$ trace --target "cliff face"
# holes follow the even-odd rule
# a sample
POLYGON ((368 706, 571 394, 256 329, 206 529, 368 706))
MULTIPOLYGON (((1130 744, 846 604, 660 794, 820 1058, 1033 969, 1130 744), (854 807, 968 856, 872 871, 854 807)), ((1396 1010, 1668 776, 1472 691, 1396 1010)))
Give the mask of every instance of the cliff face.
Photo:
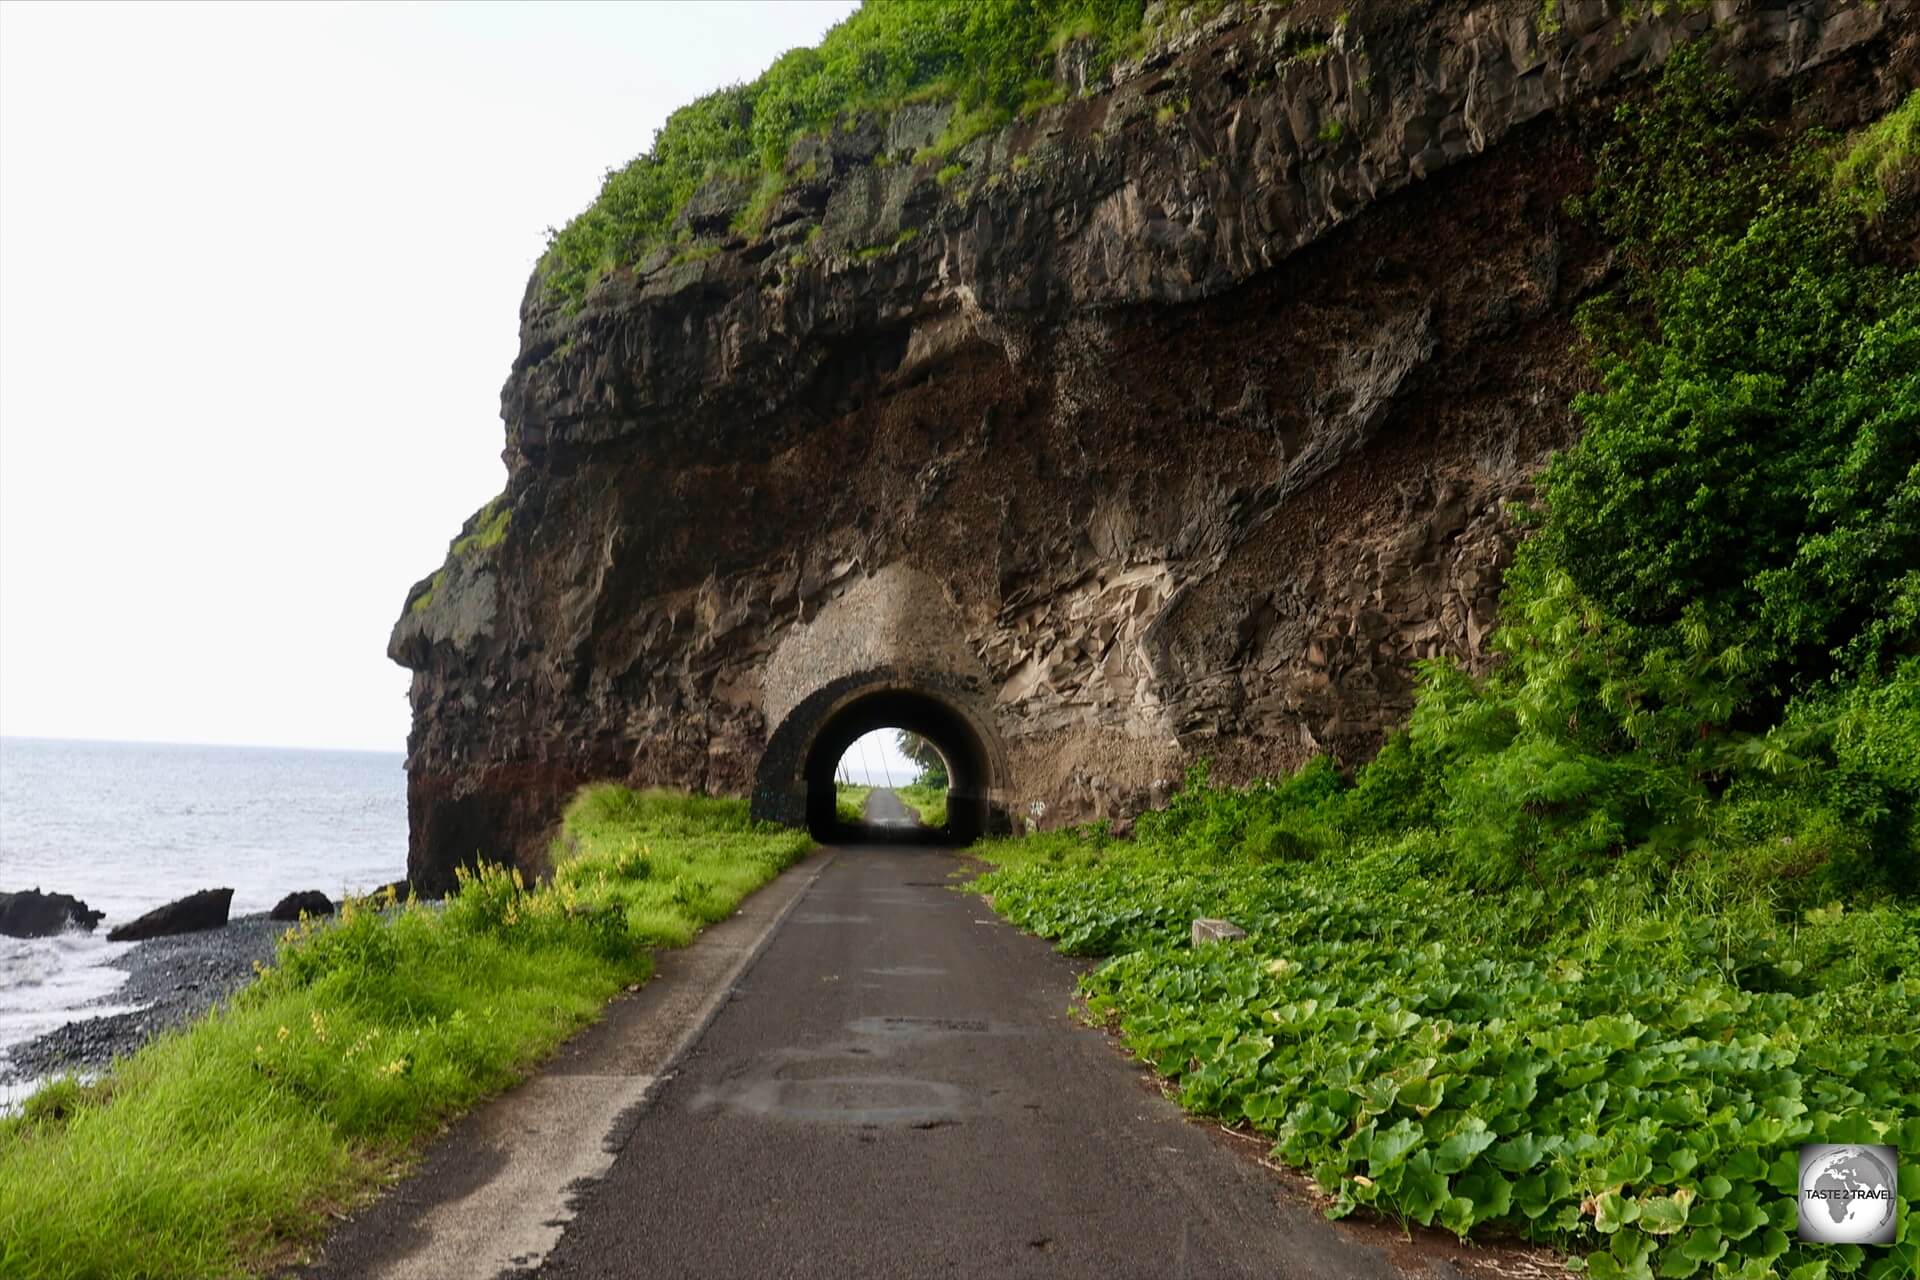
MULTIPOLYGON (((749 192, 711 184, 681 217, 688 241, 602 283, 571 316, 529 285, 519 355, 503 394, 510 482, 503 506, 477 515, 443 569, 410 592, 389 651, 415 673, 409 767, 413 878, 436 886, 476 853, 538 865, 559 806, 579 783, 600 777, 748 794, 764 815, 803 818, 812 775, 859 729, 892 723, 928 732, 953 758, 962 823, 1052 823, 1130 812, 1160 799, 1187 759, 1210 755, 1217 776, 1243 779, 1327 750, 1357 762, 1411 706, 1413 661, 1442 654, 1479 666, 1514 531, 1503 512, 1551 449, 1571 436, 1567 404, 1585 376, 1570 313, 1609 273, 1608 255, 1562 209, 1585 182, 1587 132, 1679 43, 1712 34, 1736 77, 1804 121, 1847 126, 1894 103, 1917 79, 1910 1, 1744 3, 1624 23, 1600 3, 1564 3, 1548 33, 1537 3, 1381 3, 1326 17, 1312 2, 1273 12, 1232 12, 1065 104, 926 164, 911 158, 944 130, 948 108, 920 105, 798 144, 762 237, 728 231, 749 192)), ((1056 73, 1075 87, 1085 71, 1069 46, 1056 73)))

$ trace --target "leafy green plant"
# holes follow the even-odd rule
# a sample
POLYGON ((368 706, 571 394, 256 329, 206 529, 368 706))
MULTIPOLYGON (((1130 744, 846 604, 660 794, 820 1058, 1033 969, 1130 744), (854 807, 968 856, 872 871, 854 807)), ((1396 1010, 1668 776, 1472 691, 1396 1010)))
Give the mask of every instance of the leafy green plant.
MULTIPOLYGON (((1915 1248, 1874 1256, 1793 1242, 1794 1147, 1802 1140, 1910 1142, 1920 1138, 1919 912, 1890 908, 1813 913, 1799 926, 1737 936, 1732 958, 1683 895, 1615 914, 1604 903, 1635 888, 1630 871, 1545 894, 1487 897, 1422 871, 1433 834, 1374 839, 1347 856, 1273 862, 1226 851, 1204 863, 1178 841, 1145 832, 1129 847, 1058 836, 979 847, 999 867, 977 883, 1004 915, 1076 954, 1114 957, 1085 980, 1090 1016, 1116 1025, 1134 1052, 1176 1085, 1182 1106, 1272 1136, 1276 1155, 1313 1172, 1337 1216, 1366 1207, 1463 1234, 1487 1223, 1580 1252, 1593 1275, 1762 1274, 1825 1261, 1833 1274, 1905 1275, 1915 1248), (1196 916, 1227 916, 1250 930, 1247 942, 1189 949, 1187 927, 1196 916)), ((1187 815, 1234 805, 1230 794, 1210 791, 1187 815)))

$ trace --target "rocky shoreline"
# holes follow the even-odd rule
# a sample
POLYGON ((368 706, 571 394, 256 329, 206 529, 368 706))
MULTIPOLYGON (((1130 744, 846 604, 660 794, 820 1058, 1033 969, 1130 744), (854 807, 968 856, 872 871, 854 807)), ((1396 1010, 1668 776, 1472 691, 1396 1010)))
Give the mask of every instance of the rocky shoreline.
POLYGON ((286 925, 262 913, 233 918, 223 927, 142 941, 111 964, 130 973, 127 981, 97 1003, 141 1006, 137 1011, 76 1020, 0 1054, 0 1085, 42 1078, 66 1071, 99 1071, 140 1048, 152 1036, 190 1020, 234 994, 254 977, 254 962, 270 963, 286 925))

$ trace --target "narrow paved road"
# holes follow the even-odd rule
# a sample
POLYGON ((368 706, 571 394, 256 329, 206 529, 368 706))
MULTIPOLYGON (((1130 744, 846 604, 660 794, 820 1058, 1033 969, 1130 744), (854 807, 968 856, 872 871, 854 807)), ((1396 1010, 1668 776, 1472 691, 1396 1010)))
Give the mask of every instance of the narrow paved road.
POLYGON ((1294 1198, 1278 1204, 1279 1182, 1158 1096, 1101 1034, 1068 1016, 1076 969, 1041 943, 998 922, 981 900, 948 887, 962 863, 950 855, 919 849, 844 849, 781 925, 720 1014, 644 1113, 538 1273, 547 1277, 1153 1277, 1398 1277, 1386 1254, 1339 1231, 1294 1198))
POLYGON ((877 788, 869 792, 864 805, 864 816, 869 825, 882 828, 916 829, 920 826, 917 813, 909 809, 894 790, 877 788))

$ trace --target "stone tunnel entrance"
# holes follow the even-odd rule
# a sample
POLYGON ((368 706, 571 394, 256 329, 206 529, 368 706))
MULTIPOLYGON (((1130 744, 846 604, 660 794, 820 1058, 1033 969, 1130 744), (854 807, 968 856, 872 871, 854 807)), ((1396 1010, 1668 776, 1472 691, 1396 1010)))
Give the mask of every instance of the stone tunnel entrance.
POLYGON ((863 835, 840 822, 836 801, 836 768, 846 750, 863 735, 877 729, 902 729, 926 739, 943 757, 948 767, 947 823, 943 831, 920 833, 922 838, 948 844, 966 844, 983 835, 1010 830, 1003 799, 1004 760, 980 718, 959 706, 958 700, 923 686, 888 681, 868 684, 859 689, 826 689, 799 704, 771 738, 756 779, 752 808, 756 817, 805 826, 822 842, 844 843, 863 835))

